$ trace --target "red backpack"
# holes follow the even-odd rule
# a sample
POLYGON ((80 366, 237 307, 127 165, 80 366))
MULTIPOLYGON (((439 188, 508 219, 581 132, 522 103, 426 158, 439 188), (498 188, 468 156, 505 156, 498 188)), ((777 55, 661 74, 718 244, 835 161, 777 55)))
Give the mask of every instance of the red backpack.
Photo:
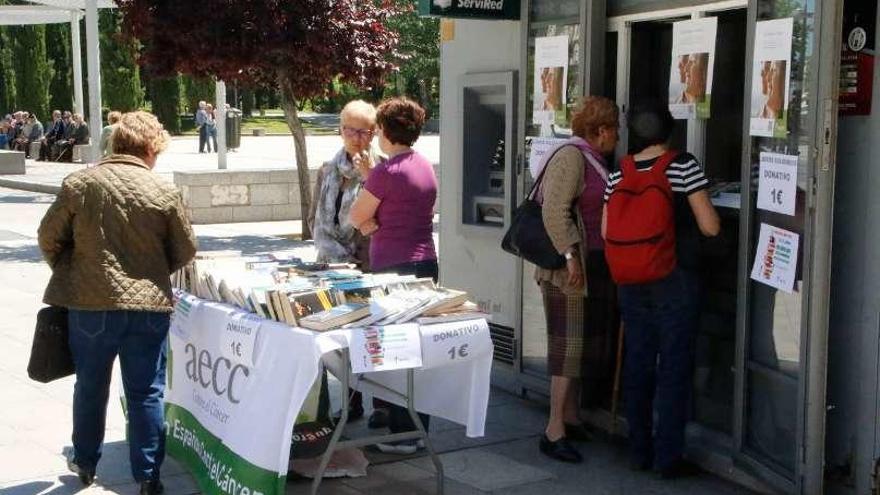
POLYGON ((606 206, 607 221, 606 225, 605 254, 613 278, 617 284, 636 284, 652 282, 663 278, 673 271, 676 265, 676 250, 673 193, 665 172, 679 152, 668 151, 659 157, 649 170, 638 171, 632 154, 627 156, 621 161, 621 179, 614 187, 606 206))

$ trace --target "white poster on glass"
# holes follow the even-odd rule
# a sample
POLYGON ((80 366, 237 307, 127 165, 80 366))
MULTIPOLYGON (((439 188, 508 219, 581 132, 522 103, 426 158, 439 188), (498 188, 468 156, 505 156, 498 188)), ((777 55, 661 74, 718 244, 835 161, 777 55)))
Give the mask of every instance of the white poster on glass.
POLYGON ((796 207, 797 181, 798 175, 798 157, 794 155, 787 155, 775 153, 761 152, 759 163, 759 181, 757 207, 764 210, 777 212, 788 215, 794 215, 796 207))
POLYGON ((762 223, 756 254, 751 274, 752 279, 788 293, 792 293, 795 280, 799 243, 799 235, 790 231, 762 223))
POLYGON ((750 135, 766 137, 785 137, 787 130, 787 119, 789 107, 789 93, 793 28, 793 18, 756 22, 755 34, 754 59, 750 113, 750 135))
POLYGON ((568 64, 568 51, 569 39, 567 35, 562 36, 540 37, 535 39, 535 58, 533 109, 533 124, 551 124, 556 120, 556 113, 565 111, 568 64))
POLYGON ((675 119, 709 118, 714 67, 714 60, 717 31, 717 17, 681 21, 673 24, 672 57, 669 86, 669 109, 675 119))

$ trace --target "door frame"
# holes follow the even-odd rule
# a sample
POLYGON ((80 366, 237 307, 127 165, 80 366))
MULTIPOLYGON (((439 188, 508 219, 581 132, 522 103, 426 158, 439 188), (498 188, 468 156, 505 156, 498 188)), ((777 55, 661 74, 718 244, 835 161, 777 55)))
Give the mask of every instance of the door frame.
MULTIPOLYGON (((605 33, 617 33, 617 71, 615 100, 621 108, 621 116, 625 115, 630 103, 630 65, 632 41, 632 24, 640 22, 660 21, 683 18, 698 19, 706 16, 706 14, 730 10, 747 9, 750 0, 724 0, 719 2, 691 6, 658 10, 618 16, 608 18, 605 33)), ((702 164, 705 158, 705 141, 706 127, 705 122, 699 119, 687 119, 687 148, 702 164)), ((619 133, 620 138, 616 151, 617 156, 627 155, 628 139, 628 131, 625 125, 621 125, 619 133)))
MULTIPOLYGON (((734 436, 734 456, 736 461, 746 467, 763 481, 786 493, 817 494, 823 491, 824 467, 828 324, 829 317, 834 180, 837 136, 837 93, 839 74, 839 48, 841 40, 843 3, 838 1, 819 1, 813 16, 814 63, 809 68, 815 81, 815 95, 811 98, 816 114, 812 126, 803 129, 810 134, 810 180, 807 184, 804 232, 801 247, 803 251, 803 287, 799 383, 798 388, 798 411, 796 429, 796 457, 794 477, 789 479, 758 458, 750 454, 745 447, 745 429, 747 373, 747 353, 749 332, 751 251, 755 213, 751 206, 751 197, 754 187, 750 180, 742 180, 743 207, 740 218, 737 330, 734 436)), ((744 108, 742 163, 741 177, 750 178, 752 166, 752 138, 749 133, 749 116, 752 85, 755 30, 759 3, 766 0, 749 0, 748 7, 744 108)))

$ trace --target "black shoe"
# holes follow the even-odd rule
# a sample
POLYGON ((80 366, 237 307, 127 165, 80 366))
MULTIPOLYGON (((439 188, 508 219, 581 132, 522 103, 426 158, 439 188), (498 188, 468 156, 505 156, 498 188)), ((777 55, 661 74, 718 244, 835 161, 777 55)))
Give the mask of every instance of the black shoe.
POLYGON ((164 491, 164 487, 160 480, 149 480, 141 482, 140 487, 139 495, 161 495, 164 491))
MULTIPOLYGON (((347 422, 350 422, 358 420, 362 418, 364 414, 364 411, 363 407, 350 407, 349 409, 347 422)), ((341 411, 334 414, 333 418, 333 422, 338 424, 341 420, 341 411)))
POLYGON ((564 436, 556 441, 550 441, 545 433, 540 440, 540 451, 547 456, 562 462, 575 463, 581 463, 583 460, 582 456, 568 441, 564 436))
POLYGON ((668 466, 660 469, 660 475, 662 479, 670 480, 688 477, 697 476, 703 472, 701 468, 695 464, 682 459, 679 459, 668 466))
POLYGON ((388 427, 389 423, 389 413, 387 409, 374 409, 368 421, 368 428, 373 429, 377 429, 384 428, 388 427))
POLYGON ((580 442, 585 442, 593 440, 594 437, 592 432, 587 427, 584 423, 578 424, 571 424, 565 423, 565 437, 571 441, 580 442))
POLYGON ((629 462, 629 468, 633 471, 644 472, 652 470, 653 462, 650 460, 632 458, 629 462))
POLYGON ((68 457, 67 462, 68 469, 73 473, 77 474, 79 479, 84 486, 90 486, 94 482, 95 476, 95 470, 86 469, 81 467, 75 463, 72 457, 68 457))

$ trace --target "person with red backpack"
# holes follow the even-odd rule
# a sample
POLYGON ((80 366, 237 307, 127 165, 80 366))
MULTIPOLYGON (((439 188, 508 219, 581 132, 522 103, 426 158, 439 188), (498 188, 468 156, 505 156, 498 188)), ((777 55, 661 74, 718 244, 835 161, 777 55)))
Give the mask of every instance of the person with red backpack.
POLYGON ((697 159, 689 153, 671 150, 668 145, 675 123, 666 105, 658 102, 634 106, 628 113, 629 137, 640 151, 621 160, 620 169, 609 176, 602 222, 608 264, 613 278, 618 285, 620 308, 625 331, 624 386, 632 465, 637 470, 659 469, 662 478, 676 478, 693 472, 696 468, 683 460, 684 435, 691 388, 694 346, 699 318, 699 286, 698 269, 700 236, 716 236, 720 230, 720 221, 707 192, 708 182, 697 159), (653 421, 655 408, 658 414, 656 428, 653 421))

